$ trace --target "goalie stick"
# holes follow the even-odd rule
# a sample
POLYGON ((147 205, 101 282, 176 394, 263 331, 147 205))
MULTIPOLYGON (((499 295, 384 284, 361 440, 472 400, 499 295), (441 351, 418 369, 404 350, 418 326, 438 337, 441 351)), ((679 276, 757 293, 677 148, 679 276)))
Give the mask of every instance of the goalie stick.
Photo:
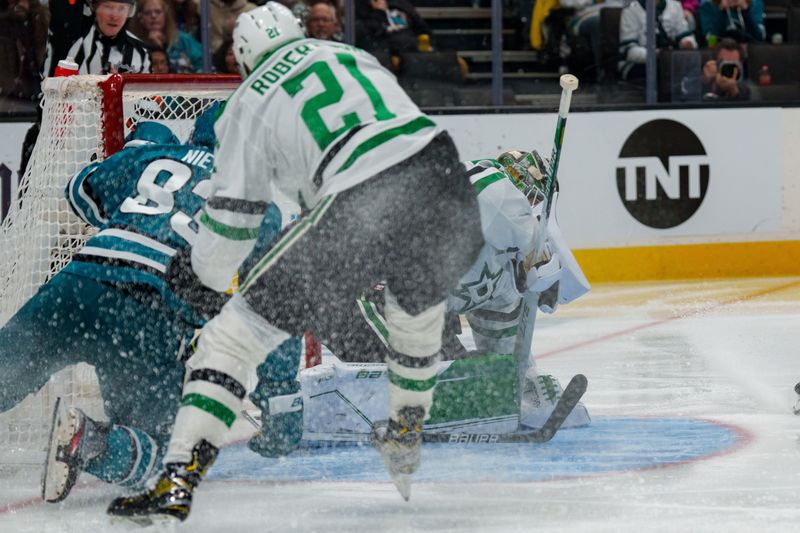
MULTIPOLYGON (((537 241, 532 257, 534 263, 540 258, 545 243, 547 227, 551 211, 553 197, 556 187, 557 175, 567 118, 571 101, 572 92, 578 88, 578 78, 569 74, 561 75, 560 82, 562 89, 553 148, 550 160, 550 167, 548 175, 543 185, 544 189, 544 198, 542 202, 542 212, 540 220, 540 237, 537 241)), ((538 295, 527 290, 523 296, 523 303, 514 350, 514 354, 518 363, 518 403, 521 408, 521 403, 526 373, 529 367, 533 333, 538 305, 538 295)))
POLYGON ((566 419, 580 400, 588 387, 588 379, 583 374, 576 374, 570 381, 564 390, 554 409, 542 427, 536 429, 526 430, 503 434, 465 433, 439 433, 423 432, 423 442, 462 444, 467 443, 473 444, 488 443, 545 443, 552 439, 566 419))

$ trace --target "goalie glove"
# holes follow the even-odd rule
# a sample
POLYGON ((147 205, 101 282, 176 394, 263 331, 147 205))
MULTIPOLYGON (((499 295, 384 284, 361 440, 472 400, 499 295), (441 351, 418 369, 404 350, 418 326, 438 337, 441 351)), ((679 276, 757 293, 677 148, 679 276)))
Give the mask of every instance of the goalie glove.
POLYGON ((526 285, 527 291, 533 292, 539 294, 539 309, 543 312, 549 314, 554 312, 557 307, 559 292, 559 282, 563 270, 557 253, 552 253, 548 259, 533 266, 527 271, 526 285))

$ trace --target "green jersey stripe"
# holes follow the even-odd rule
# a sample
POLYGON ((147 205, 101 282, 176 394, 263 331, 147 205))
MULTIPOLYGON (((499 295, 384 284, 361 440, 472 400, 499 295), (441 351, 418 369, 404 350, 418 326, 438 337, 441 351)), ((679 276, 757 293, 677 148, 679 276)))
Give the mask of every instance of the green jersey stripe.
POLYGON ((437 376, 433 376, 432 378, 425 380, 417 380, 405 378, 389 370, 387 372, 389 381, 396 386, 405 390, 417 392, 423 392, 431 389, 437 384, 437 376))
POLYGON ((372 303, 365 299, 361 298, 356 301, 371 328, 372 328, 381 339, 384 345, 388 345, 389 332, 383 319, 377 311, 372 303))
POLYGON ((245 228, 230 226, 212 218, 207 212, 203 211, 200 216, 200 223, 214 233, 231 240, 239 241, 256 239, 258 235, 258 228, 245 228))
POLYGON ((518 327, 516 325, 506 328, 497 330, 480 327, 473 323, 473 321, 468 320, 469 323, 472 330, 482 336, 488 338, 498 339, 516 336, 518 327))
POLYGON ((231 427, 236 418, 236 413, 220 402, 205 395, 195 393, 191 393, 184 396, 181 400, 180 406, 193 406, 206 412, 217 418, 221 421, 229 428, 231 427))
POLYGON ((405 124, 381 132, 363 142, 355 148, 346 161, 338 170, 337 173, 345 170, 352 166, 358 158, 375 148, 401 135, 408 135, 429 127, 435 127, 435 123, 425 116, 421 116, 405 124))
POLYGON ((479 194, 486 188, 490 185, 505 178, 505 175, 501 173, 495 173, 480 179, 473 184, 474 189, 476 194, 479 194))

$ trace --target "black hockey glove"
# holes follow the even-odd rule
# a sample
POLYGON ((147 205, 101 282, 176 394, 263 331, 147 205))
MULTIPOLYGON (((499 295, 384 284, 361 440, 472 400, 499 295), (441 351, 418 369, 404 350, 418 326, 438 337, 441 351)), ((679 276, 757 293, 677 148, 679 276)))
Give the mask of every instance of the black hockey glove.
POLYGON ((168 265, 165 275, 171 290, 206 321, 218 313, 230 296, 226 294, 218 292, 203 285, 192 269, 191 264, 191 248, 185 248, 178 251, 168 265))

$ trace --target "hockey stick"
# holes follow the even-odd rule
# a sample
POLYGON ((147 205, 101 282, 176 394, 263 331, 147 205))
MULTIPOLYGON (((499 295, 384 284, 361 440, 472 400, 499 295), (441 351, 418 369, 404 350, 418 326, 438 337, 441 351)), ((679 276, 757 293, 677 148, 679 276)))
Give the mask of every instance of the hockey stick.
POLYGON ((544 443, 550 441, 582 397, 586 390, 588 382, 585 376, 580 373, 573 377, 564 390, 553 411, 541 428, 504 434, 466 433, 437 433, 423 432, 423 442, 462 444, 503 443, 544 443))
MULTIPOLYGON (((571 102, 572 92, 578 88, 578 80, 574 75, 566 74, 559 79, 562 90, 559 108, 553 148, 550 160, 550 168, 547 178, 544 182, 544 198, 542 204, 542 213, 540 219, 540 235, 535 247, 533 257, 534 262, 538 260, 545 245, 547 228, 557 181, 557 175, 567 118, 571 102)), ((538 294, 526 291, 523 296, 523 306, 521 311, 514 351, 518 364, 518 404, 521 408, 521 402, 526 372, 530 365, 530 358, 532 343, 532 338, 538 304, 538 294)))

